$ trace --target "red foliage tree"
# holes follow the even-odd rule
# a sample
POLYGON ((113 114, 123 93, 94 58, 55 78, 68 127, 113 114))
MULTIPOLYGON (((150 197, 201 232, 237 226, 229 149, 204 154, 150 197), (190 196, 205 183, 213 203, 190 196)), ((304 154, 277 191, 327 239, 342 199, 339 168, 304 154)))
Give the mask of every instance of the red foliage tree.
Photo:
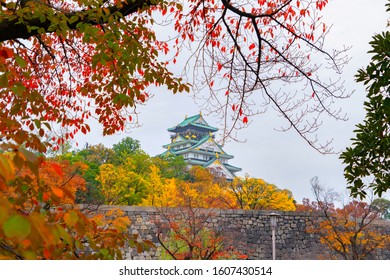
POLYGON ((330 108, 335 99, 346 96, 336 82, 325 82, 319 77, 320 59, 313 60, 312 55, 317 54, 319 58, 327 59, 337 73, 344 61, 339 52, 328 52, 322 48, 328 26, 321 22, 320 12, 327 5, 328 0, 283 0, 239 1, 189 0, 184 2, 184 7, 175 1, 154 1, 144 0, 122 1, 21 1, 1 0, 0 19, 0 93, 2 97, 0 104, 1 137, 40 150, 45 149, 37 136, 42 137, 56 127, 64 127, 63 136, 52 138, 59 144, 79 132, 86 133, 90 130, 88 119, 95 118, 103 125, 104 135, 123 130, 126 124, 135 122, 137 104, 146 102, 148 98, 148 87, 152 85, 164 85, 174 92, 189 90, 189 86, 169 70, 169 63, 175 63, 186 44, 195 45, 194 90, 209 87, 211 94, 205 97, 210 109, 220 112, 226 126, 225 135, 231 135, 231 129, 248 125, 253 115, 262 111, 253 101, 258 96, 264 99, 265 106, 272 105, 287 121, 289 127, 294 129, 314 147, 323 152, 329 151, 326 145, 319 145, 310 136, 318 127, 318 118, 323 112, 339 119, 338 111, 330 108), (161 18, 164 23, 172 22, 172 41, 165 40, 155 29, 161 18), (302 85, 303 89, 299 95, 279 90, 285 83, 302 85), (161 60, 160 54, 173 55, 161 60))

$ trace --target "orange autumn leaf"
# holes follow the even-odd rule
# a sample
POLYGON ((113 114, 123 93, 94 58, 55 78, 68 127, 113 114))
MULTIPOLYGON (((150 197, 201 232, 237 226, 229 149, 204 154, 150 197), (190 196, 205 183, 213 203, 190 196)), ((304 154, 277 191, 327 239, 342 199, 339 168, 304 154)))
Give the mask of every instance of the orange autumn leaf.
POLYGON ((45 259, 50 259, 51 257, 51 251, 49 249, 45 248, 44 247, 43 254, 45 259))
POLYGON ((63 198, 64 196, 64 191, 60 188, 56 187, 52 187, 53 194, 60 198, 63 198))
POLYGON ((63 174, 63 172, 60 165, 56 163, 51 163, 51 169, 52 167, 54 171, 60 176, 64 175, 63 174))
POLYGON ((44 192, 43 195, 42 199, 45 203, 46 202, 50 199, 50 194, 48 192, 44 192))

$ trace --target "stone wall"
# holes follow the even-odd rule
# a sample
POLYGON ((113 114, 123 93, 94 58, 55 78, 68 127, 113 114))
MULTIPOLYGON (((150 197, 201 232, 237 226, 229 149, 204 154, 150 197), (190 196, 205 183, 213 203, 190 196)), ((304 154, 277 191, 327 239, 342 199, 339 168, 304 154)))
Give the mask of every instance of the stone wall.
MULTIPOLYGON (((207 226, 215 231, 222 233, 228 243, 232 244, 236 250, 252 259, 272 259, 272 233, 270 225, 270 211, 225 210, 216 209, 212 211, 205 209, 198 209, 198 216, 204 216, 207 226)), ((306 232, 307 227, 318 223, 321 218, 319 214, 315 213, 301 212, 278 212, 276 234, 276 259, 289 260, 313 260, 326 257, 330 254, 320 242, 318 236, 306 232)), ((130 233, 137 234, 142 238, 150 240, 158 246, 157 233, 166 227, 167 222, 163 215, 171 217, 175 215, 180 216, 180 209, 170 208, 169 210, 163 209, 159 210, 153 207, 139 207, 122 206, 118 207, 131 219, 130 233)), ((126 259, 159 259, 160 250, 153 250, 139 254, 134 250, 130 249, 126 253, 126 259)), ((369 258, 374 259, 390 259, 390 251, 386 250, 381 250, 369 258)), ((390 234, 390 223, 387 221, 383 221, 380 227, 390 234)), ((100 206, 98 211, 105 211, 114 208, 118 208, 117 206, 100 206)))

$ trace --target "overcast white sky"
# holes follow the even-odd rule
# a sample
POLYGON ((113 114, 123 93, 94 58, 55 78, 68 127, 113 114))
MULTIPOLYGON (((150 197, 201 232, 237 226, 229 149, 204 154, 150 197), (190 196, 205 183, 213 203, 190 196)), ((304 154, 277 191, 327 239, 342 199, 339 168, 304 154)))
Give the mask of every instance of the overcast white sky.
MULTIPOLYGON (((243 169, 241 175, 248 174, 253 177, 261 178, 282 188, 286 188, 292 191, 295 198, 300 203, 304 197, 312 198, 310 180, 317 175, 324 186, 345 193, 346 183, 343 174, 343 167, 337 155, 323 155, 314 150, 293 131, 284 133, 273 130, 283 125, 283 120, 276 118, 271 109, 268 113, 258 116, 247 129, 239 131, 239 138, 248 140, 246 143, 230 142, 226 144, 224 150, 236 157, 230 163, 243 169)), ((365 66, 370 60, 368 43, 373 35, 385 31, 388 15, 385 11, 385 4, 388 0, 330 0, 324 11, 324 21, 329 25, 333 25, 332 29, 326 40, 326 47, 339 49, 344 45, 353 47, 349 52, 352 61, 345 67, 343 77, 347 91, 356 91, 352 98, 337 104, 349 115, 349 122, 338 122, 329 120, 323 126, 318 136, 323 139, 334 138, 333 144, 335 151, 340 151, 350 144, 354 128, 364 117, 363 102, 365 95, 364 87, 360 84, 356 84, 353 77, 358 69, 365 66)), ((199 108, 187 94, 174 95, 159 88, 141 111, 140 118, 141 127, 134 129, 130 132, 107 137, 100 136, 97 128, 89 135, 76 138, 80 146, 86 142, 93 144, 102 143, 108 147, 125 137, 129 136, 140 141, 142 147, 149 155, 153 156, 164 151, 162 145, 169 143, 169 134, 167 129, 182 121, 186 115, 190 116, 199 113, 199 108)), ((205 119, 211 125, 215 125, 218 121, 206 115, 205 119)))

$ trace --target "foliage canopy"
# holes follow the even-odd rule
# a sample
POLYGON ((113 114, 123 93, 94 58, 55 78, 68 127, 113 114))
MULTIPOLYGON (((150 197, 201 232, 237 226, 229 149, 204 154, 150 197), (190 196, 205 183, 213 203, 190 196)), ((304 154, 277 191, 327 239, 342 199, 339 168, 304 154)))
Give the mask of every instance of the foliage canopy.
POLYGON ((189 85, 180 77, 175 76, 170 69, 186 46, 195 51, 191 53, 196 65, 189 75, 194 75, 193 90, 198 93, 205 86, 211 94, 203 97, 209 110, 220 112, 225 128, 225 136, 231 135, 232 130, 248 125, 252 116, 261 112, 270 104, 287 122, 287 129, 294 129, 312 146, 322 152, 329 152, 328 145, 318 143, 312 135, 319 126, 318 119, 323 113, 340 119, 339 111, 331 106, 335 99, 347 96, 338 83, 321 81, 319 74, 321 58, 329 62, 332 69, 339 73, 345 59, 340 51, 328 52, 323 49, 323 42, 328 29, 321 19, 320 13, 329 0, 279 0, 241 1, 188 0, 183 2, 156 0, 118 0, 24 1, 0 0, 0 93, 2 97, 0 104, 1 132, 2 138, 42 151, 49 144, 61 144, 79 132, 86 133, 90 131, 89 119, 95 118, 102 124, 104 134, 112 134, 125 128, 127 124, 135 124, 137 119, 137 106, 147 101, 149 86, 165 86, 174 93, 190 90, 189 85), (284 83, 300 85, 303 89, 301 95, 279 90, 284 83), (172 35, 169 41, 157 31, 160 23, 171 28, 172 35), (51 140, 43 146, 39 138, 49 135, 51 140), (256 96, 263 97, 264 101, 254 102, 256 96), (315 53, 320 59, 312 62, 315 53))
MULTIPOLYGON (((356 81, 364 83, 367 87, 367 100, 364 104, 366 113, 365 119, 362 123, 357 125, 355 132, 356 134, 351 147, 349 147, 341 154, 341 158, 346 166, 344 171, 351 193, 354 197, 360 196, 362 198, 367 195, 367 189, 372 189, 374 193, 380 196, 385 192, 390 189, 390 32, 386 31, 379 34, 375 35, 370 43, 372 49, 368 52, 373 54, 370 64, 364 69, 360 69, 356 75, 356 81)), ((390 12, 390 1, 387 5, 387 11, 390 12)))
POLYGON ((320 184, 317 178, 313 178, 312 183, 312 187, 315 198, 315 202, 310 202, 307 198, 304 202, 304 206, 305 210, 314 211, 319 211, 324 217, 322 222, 318 226, 317 224, 309 226, 308 232, 318 234, 321 242, 331 250, 330 257, 340 258, 347 260, 355 260, 366 259, 377 250, 384 248, 389 248, 390 240, 390 235, 376 224, 380 215, 379 209, 373 204, 369 204, 365 202, 353 199, 345 203, 340 199, 340 195, 330 190, 325 190, 320 184), (334 205, 342 203, 340 208, 334 205))

